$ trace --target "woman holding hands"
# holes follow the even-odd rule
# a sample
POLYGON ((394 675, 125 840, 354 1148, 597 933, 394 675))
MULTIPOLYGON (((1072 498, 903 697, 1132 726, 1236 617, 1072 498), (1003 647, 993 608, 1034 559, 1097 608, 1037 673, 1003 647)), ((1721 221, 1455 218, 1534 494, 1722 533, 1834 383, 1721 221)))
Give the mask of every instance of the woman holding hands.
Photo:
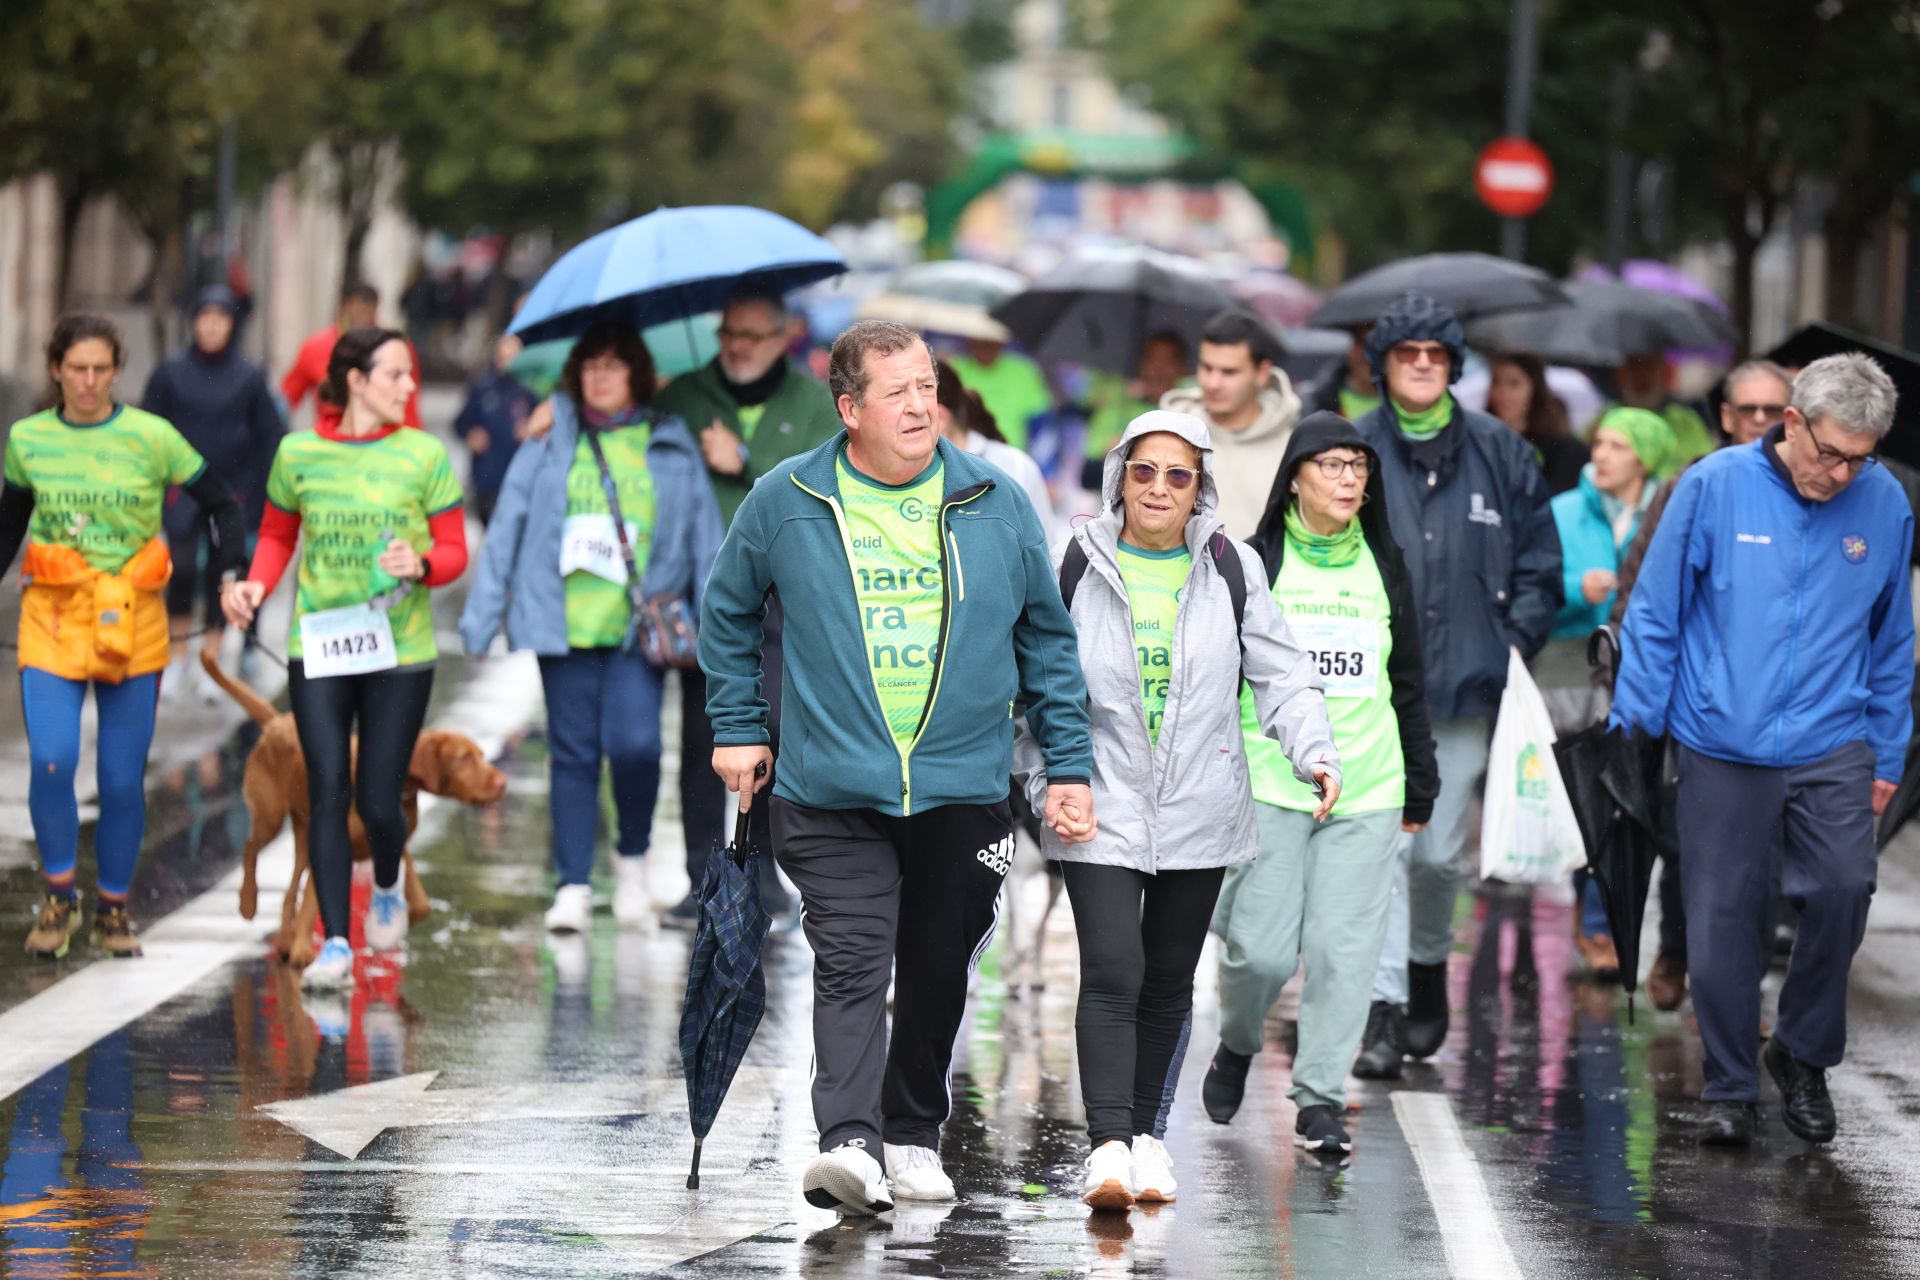
MULTIPOLYGON (((1279 742, 1300 782, 1319 794, 1316 818, 1324 819, 1340 797, 1341 775, 1317 675, 1268 593, 1258 554, 1226 538, 1217 514, 1208 427, 1192 415, 1156 410, 1136 417, 1105 460, 1102 514, 1084 525, 1066 546, 1060 574, 1089 688, 1095 755, 1092 789, 1097 823, 1063 809, 1045 840, 1047 857, 1063 860, 1083 962, 1076 1034, 1091 1146, 1083 1199, 1096 1210, 1176 1198, 1171 1160, 1162 1141, 1190 1026, 1194 973, 1226 867, 1255 857, 1258 846, 1238 697, 1244 675, 1264 731, 1279 742)), ((1016 772, 1040 810, 1048 783, 1035 742, 1023 733, 1016 750, 1016 772)))

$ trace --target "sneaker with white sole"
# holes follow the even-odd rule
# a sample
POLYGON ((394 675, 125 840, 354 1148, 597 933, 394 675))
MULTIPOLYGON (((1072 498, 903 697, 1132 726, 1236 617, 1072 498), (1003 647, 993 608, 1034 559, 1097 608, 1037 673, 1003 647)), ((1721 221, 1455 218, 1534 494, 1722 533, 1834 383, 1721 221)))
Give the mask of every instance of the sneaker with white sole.
POLYGON ((548 931, 558 933, 585 933, 590 930, 592 908, 591 887, 585 884, 568 884, 560 886, 556 892, 553 904, 545 914, 545 926, 548 931))
POLYGON ((617 922, 624 925, 644 923, 651 915, 650 902, 647 888, 644 856, 616 856, 614 860, 615 883, 612 905, 612 914, 617 922))
POLYGON ((883 1144, 885 1170, 896 1198, 902 1200, 933 1201, 953 1200, 957 1197, 954 1184, 945 1172, 936 1149, 888 1144, 883 1144))
POLYGON ((383 889, 376 884, 371 895, 369 908, 364 921, 365 939, 370 949, 377 952, 392 952, 401 949, 404 945, 409 925, 408 910, 404 894, 399 885, 383 889))
POLYGON ((1163 1141, 1150 1135, 1136 1135, 1131 1145, 1132 1183, 1137 1201, 1143 1203, 1166 1203, 1175 1201, 1177 1186, 1173 1171, 1171 1157, 1163 1141))
POLYGON ((1091 1153, 1085 1162, 1086 1172, 1082 1200, 1093 1209, 1125 1211, 1135 1203, 1132 1179, 1133 1155, 1129 1145, 1117 1139, 1102 1144, 1091 1153))
POLYGON ((301 986, 315 988, 337 988, 352 984, 354 969, 354 955, 348 939, 341 937, 329 937, 316 957, 301 974, 301 986))
POLYGON ((892 1211, 893 1203, 881 1165, 866 1151, 866 1139, 853 1139, 814 1157, 803 1174, 803 1197, 814 1207, 833 1210, 848 1216, 870 1216, 892 1211))

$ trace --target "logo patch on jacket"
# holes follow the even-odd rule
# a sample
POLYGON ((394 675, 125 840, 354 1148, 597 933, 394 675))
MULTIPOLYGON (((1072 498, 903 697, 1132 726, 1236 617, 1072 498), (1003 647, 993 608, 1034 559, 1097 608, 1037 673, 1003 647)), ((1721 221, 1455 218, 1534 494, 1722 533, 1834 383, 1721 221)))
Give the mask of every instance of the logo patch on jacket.
POLYGON ((1501 526, 1502 520, 1500 513, 1487 505, 1484 496, 1476 491, 1470 497, 1470 510, 1467 517, 1470 522, 1497 528, 1501 526))
POLYGON ((1005 876, 1010 869, 1015 846, 1013 837, 1011 833, 994 844, 977 852, 976 856, 979 861, 993 871, 996 875, 1005 876))
POLYGON ((1846 534, 1841 537, 1841 551, 1848 562, 1856 564, 1864 562, 1868 554, 1868 543, 1864 536, 1857 534, 1846 534))

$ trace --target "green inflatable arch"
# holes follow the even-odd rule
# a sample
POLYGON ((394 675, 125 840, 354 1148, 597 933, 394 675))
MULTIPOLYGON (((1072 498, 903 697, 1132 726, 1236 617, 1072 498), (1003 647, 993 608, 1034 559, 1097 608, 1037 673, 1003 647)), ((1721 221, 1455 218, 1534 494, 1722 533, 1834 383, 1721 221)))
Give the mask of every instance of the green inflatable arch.
POLYGON ((1123 183, 1167 180, 1206 183, 1230 179, 1240 181, 1263 207, 1277 233, 1287 240, 1298 271, 1310 269, 1313 249, 1312 227, 1304 199, 1287 184, 1252 180, 1234 163, 1209 152, 1188 136, 1176 134, 1148 137, 1056 131, 996 135, 986 138, 962 174, 929 190, 925 198, 927 231, 926 250, 928 258, 948 257, 959 220, 969 204, 1013 173, 1026 172, 1058 179, 1098 178, 1123 183))

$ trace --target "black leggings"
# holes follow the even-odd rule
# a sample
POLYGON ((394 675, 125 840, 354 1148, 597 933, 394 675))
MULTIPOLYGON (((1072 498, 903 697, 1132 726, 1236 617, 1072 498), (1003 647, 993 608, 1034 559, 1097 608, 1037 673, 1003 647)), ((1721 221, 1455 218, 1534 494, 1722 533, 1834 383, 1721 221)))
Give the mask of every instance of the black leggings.
POLYGON ((376 886, 397 885, 408 836, 401 797, 415 745, 423 724, 432 687, 433 666, 421 665, 368 674, 307 680, 301 660, 289 664, 289 697, 307 772, 310 810, 308 849, 322 921, 328 938, 349 935, 352 856, 349 833, 349 812, 357 808, 370 845, 376 886), (355 721, 358 729, 357 776, 353 763, 355 721))
POLYGON ((1190 1032, 1194 974, 1223 880, 1224 867, 1148 874, 1127 868, 1065 862, 1065 884, 1073 908, 1081 958, 1080 992, 1075 1027, 1082 1088, 1092 1146, 1145 1134, 1163 1138, 1190 1032))

